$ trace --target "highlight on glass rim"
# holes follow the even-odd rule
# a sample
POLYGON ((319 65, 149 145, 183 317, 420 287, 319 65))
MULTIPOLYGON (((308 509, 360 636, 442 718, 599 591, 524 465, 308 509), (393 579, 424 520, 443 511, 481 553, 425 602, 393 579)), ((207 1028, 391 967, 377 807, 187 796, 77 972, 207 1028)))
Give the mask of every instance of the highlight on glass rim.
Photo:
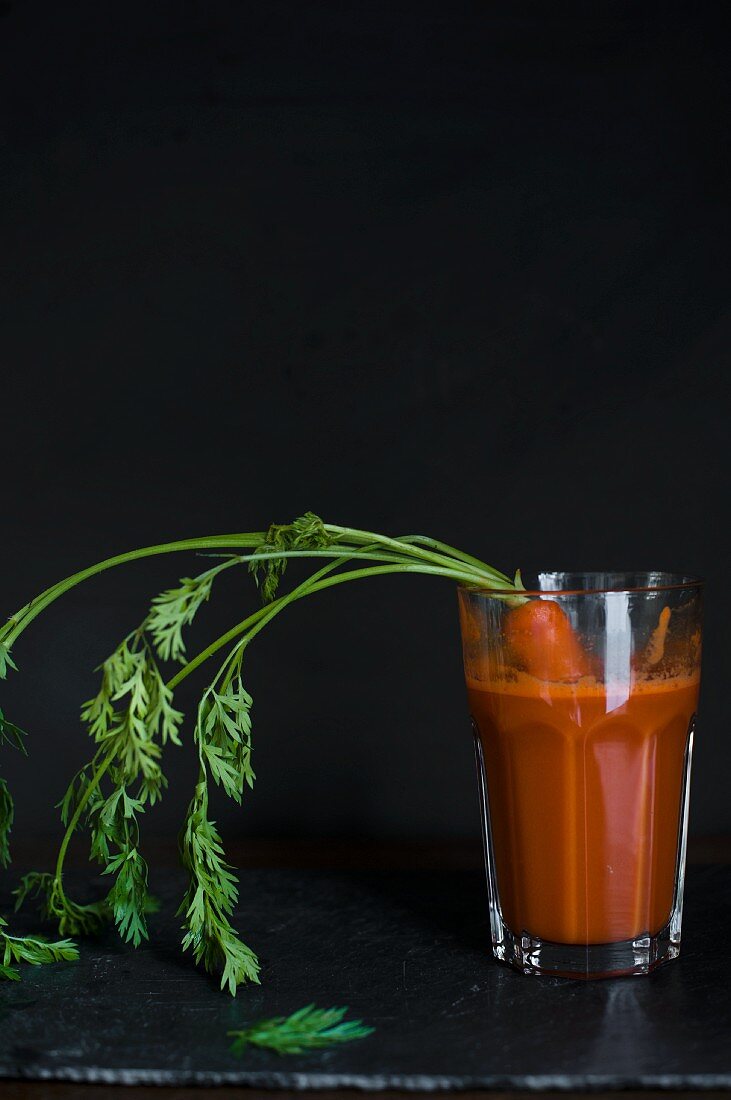
MULTIPOLYGON (((15 935, 9 914, 0 918, 3 953, 0 978, 19 980, 23 963, 42 964, 78 958, 77 940, 113 922, 123 940, 137 946, 148 937, 148 877, 140 815, 164 796, 164 756, 173 751, 195 751, 199 769, 178 841, 188 884, 179 904, 183 947, 233 995, 242 983, 259 981, 259 960, 232 922, 238 895, 237 878, 210 813, 213 789, 240 804, 254 782, 251 696, 243 662, 249 645, 270 621, 296 601, 341 584, 398 573, 428 574, 457 584, 469 709, 474 729, 493 954, 519 971, 586 978, 645 973, 677 956, 680 942, 689 781, 701 654, 701 583, 693 578, 664 574, 507 574, 458 549, 426 535, 390 536, 327 523, 309 511, 292 522, 258 531, 194 538, 140 548, 82 569, 35 596, 0 627, 0 680, 23 669, 21 637, 39 615, 76 586, 108 570, 145 557, 182 552, 204 554, 206 568, 160 593, 100 667, 99 691, 80 708, 91 743, 88 761, 60 793, 61 837, 54 865, 23 875, 15 889, 16 911, 35 903, 59 939, 15 935), (212 596, 222 573, 245 565, 260 591, 261 605, 194 656, 187 653, 185 631, 212 596), (88 841, 89 858, 102 869, 110 888, 102 900, 71 896, 63 874, 69 843, 77 831, 88 841), (186 719, 175 703, 175 688, 200 669, 204 686, 195 712, 186 719), (314 569, 305 579, 285 589, 289 559, 311 560, 314 569)), ((32 752, 32 738, 22 730, 22 716, 0 711, 0 740, 21 752, 32 752)), ((0 777, 0 863, 9 865, 13 802, 6 781, 0 777)))

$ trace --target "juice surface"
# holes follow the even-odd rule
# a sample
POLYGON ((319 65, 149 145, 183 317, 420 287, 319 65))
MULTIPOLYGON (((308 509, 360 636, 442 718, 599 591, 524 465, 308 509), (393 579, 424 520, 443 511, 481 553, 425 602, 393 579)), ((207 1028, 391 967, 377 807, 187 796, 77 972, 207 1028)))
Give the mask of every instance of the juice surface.
POLYGON ((696 677, 652 678, 609 687, 588 677, 576 683, 549 683, 521 673, 509 680, 467 680, 470 708, 482 746, 486 770, 496 876, 503 918, 510 929, 562 944, 619 942, 660 931, 670 918, 673 901, 686 747, 699 695, 696 677))

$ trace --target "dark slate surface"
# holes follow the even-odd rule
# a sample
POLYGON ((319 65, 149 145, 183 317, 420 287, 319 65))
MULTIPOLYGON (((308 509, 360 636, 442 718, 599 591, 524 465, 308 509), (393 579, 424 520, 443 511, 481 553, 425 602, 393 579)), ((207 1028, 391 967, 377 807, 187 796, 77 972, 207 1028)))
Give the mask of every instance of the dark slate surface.
POLYGON ((178 953, 173 901, 180 885, 174 874, 153 884, 165 906, 153 920, 153 942, 135 953, 111 936, 84 948, 80 963, 24 971, 24 982, 0 987, 0 1076, 116 1083, 237 1084, 294 1089, 338 1087, 423 1089, 476 1088, 586 1089, 597 1088, 731 1088, 731 867, 691 868, 687 891, 686 940, 681 960, 649 977, 589 983, 519 976, 494 964, 489 953, 485 898, 481 876, 471 872, 399 873, 251 870, 243 873, 240 926, 263 960, 263 986, 245 988, 234 1001, 178 953), (271 1052, 252 1051, 239 1060, 229 1053, 226 1030, 269 1015, 288 1013, 311 1000, 321 1005, 342 1004, 377 1028, 375 1035, 337 1050, 284 1059, 271 1052))

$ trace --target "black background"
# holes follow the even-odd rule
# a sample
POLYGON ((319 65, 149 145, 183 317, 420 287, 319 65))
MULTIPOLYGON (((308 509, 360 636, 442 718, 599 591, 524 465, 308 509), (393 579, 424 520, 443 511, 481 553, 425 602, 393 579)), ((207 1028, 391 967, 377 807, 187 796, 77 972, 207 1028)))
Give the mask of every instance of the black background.
MULTIPOLYGON (((192 535, 261 528, 311 508, 330 521, 398 534, 419 530, 472 551, 501 567, 676 569, 704 574, 709 582, 705 674, 693 809, 695 832, 731 830, 726 672, 729 658, 726 552, 729 304, 729 45, 721 4, 269 3, 2 3, 0 33, 3 124, 0 610, 8 613, 48 584, 85 564, 132 546, 192 535)), ((257 787, 244 810, 216 804, 227 835, 464 835, 477 833, 477 812, 453 592, 447 582, 399 577, 342 589, 296 607, 252 647, 246 680, 254 695, 257 787)), ((79 702, 96 690, 92 669, 141 618, 148 596, 201 565, 183 556, 128 567, 75 591, 28 631, 15 650, 20 672, 2 686, 3 708, 32 734, 28 762, 5 750, 2 763, 18 799, 18 830, 30 834, 55 827, 54 803, 90 749, 77 718, 79 702)), ((191 653, 257 604, 244 570, 227 575, 193 632, 191 653)), ((188 745, 170 755, 171 791, 146 828, 173 834, 194 780, 188 745)))

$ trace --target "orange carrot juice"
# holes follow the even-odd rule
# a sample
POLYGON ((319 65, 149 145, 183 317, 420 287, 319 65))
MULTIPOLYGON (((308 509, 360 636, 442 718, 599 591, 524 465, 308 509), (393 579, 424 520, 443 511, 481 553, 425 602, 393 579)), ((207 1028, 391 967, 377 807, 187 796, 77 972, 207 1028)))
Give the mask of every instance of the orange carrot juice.
POLYGON ((686 744, 698 697, 698 678, 634 679, 625 701, 607 714, 607 687, 588 678, 575 683, 549 683, 521 673, 514 680, 491 684, 467 679, 469 704, 483 751, 488 790, 495 869, 503 918, 509 928, 558 943, 608 943, 659 932, 669 921, 673 904, 686 744))
POLYGON ((477 747, 493 951, 497 958, 524 972, 586 977, 645 973, 679 954, 692 732, 699 694, 701 582, 669 574, 646 574, 539 574, 533 591, 499 593, 467 587, 460 588, 460 613, 466 682, 477 747))

